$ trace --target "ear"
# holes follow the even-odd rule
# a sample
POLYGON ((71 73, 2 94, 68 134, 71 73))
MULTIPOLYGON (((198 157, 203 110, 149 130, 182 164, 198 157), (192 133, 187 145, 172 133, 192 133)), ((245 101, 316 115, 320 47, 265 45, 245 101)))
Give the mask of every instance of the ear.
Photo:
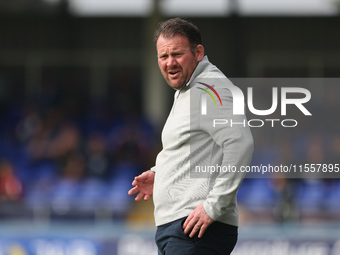
POLYGON ((199 44, 196 48, 195 52, 196 60, 199 62, 203 59, 204 55, 204 49, 203 45, 199 44))

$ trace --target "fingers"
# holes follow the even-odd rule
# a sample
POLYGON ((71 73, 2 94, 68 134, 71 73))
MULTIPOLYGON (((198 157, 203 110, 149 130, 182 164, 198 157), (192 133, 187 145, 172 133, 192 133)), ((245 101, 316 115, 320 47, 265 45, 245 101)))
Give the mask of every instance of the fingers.
POLYGON ((138 184, 139 183, 144 181, 148 178, 145 177, 142 177, 141 175, 137 176, 136 176, 133 181, 132 184, 133 186, 137 186, 138 184))
POLYGON ((148 195, 147 195, 141 192, 138 186, 136 187, 135 187, 129 190, 128 193, 129 195, 133 195, 137 193, 138 193, 138 194, 135 199, 137 201, 139 201, 144 198, 144 200, 147 200, 152 196, 148 195))
POLYGON ((139 192, 135 199, 137 201, 139 201, 143 199, 145 195, 144 193, 139 192))
POLYGON ((148 179, 149 173, 148 172, 144 172, 138 176, 135 177, 135 181, 139 181, 140 182, 144 181, 148 179))
POLYGON ((186 229, 188 224, 191 220, 193 217, 193 213, 191 213, 187 218, 185 221, 183 225, 183 229, 186 229))
POLYGON ((201 214, 200 209, 201 211, 201 203, 187 218, 183 225, 185 235, 186 234, 190 233, 189 232, 198 221, 199 221, 201 214))
POLYGON ((139 192, 140 190, 138 186, 137 186, 139 181, 138 180, 137 178, 138 178, 138 176, 136 177, 135 178, 132 183, 133 184, 131 185, 136 187, 131 188, 128 192, 129 195, 133 195, 139 192))
POLYGON ((208 224, 205 223, 200 220, 199 221, 193 220, 191 220, 190 223, 188 223, 184 231, 185 234, 188 234, 190 231, 189 237, 191 238, 195 236, 198 232, 198 237, 201 238, 208 227, 208 224))
POLYGON ((193 232, 193 235, 190 234, 189 236, 192 237, 197 231, 198 230, 194 231, 195 229, 195 225, 198 224, 200 226, 198 222, 199 222, 199 218, 194 216, 194 212, 190 214, 183 225, 185 235, 186 234, 187 234, 191 231, 192 234, 193 232))
POLYGON ((133 195, 137 193, 139 191, 138 187, 135 187, 131 188, 128 192, 129 195, 133 195))
POLYGON ((151 171, 146 171, 139 175, 140 176, 135 177, 135 180, 139 182, 153 182, 155 174, 155 172, 151 171))
POLYGON ((203 224, 200 228, 199 231, 198 238, 202 238, 203 234, 204 234, 208 227, 208 225, 207 224, 203 224))
POLYGON ((200 225, 198 221, 196 220, 191 220, 187 225, 185 229, 184 228, 184 233, 187 235, 190 231, 189 237, 192 238, 197 232, 200 228, 200 225))
POLYGON ((208 214, 204 211, 203 204, 201 204, 188 216, 183 225, 184 233, 187 234, 190 232, 189 237, 191 238, 195 236, 198 232, 198 237, 201 238, 207 229, 213 222, 214 220, 210 218, 208 214))
POLYGON ((195 236, 198 232, 198 238, 201 238, 211 223, 200 220, 198 221, 192 220, 187 226, 185 230, 184 231, 185 234, 187 234, 190 232, 189 237, 191 238, 195 236), (191 232, 189 231, 191 230, 191 232))
POLYGON ((140 176, 136 176, 133 182, 133 183, 136 182, 134 183, 138 182, 141 182, 145 180, 147 178, 140 176))
POLYGON ((189 237, 191 238, 195 236, 197 232, 199 232, 202 226, 200 222, 197 222, 193 227, 191 232, 190 233, 189 237))
POLYGON ((134 187, 129 190, 127 194, 132 195, 137 194, 137 195, 135 199, 137 201, 143 200, 141 199, 148 200, 152 195, 153 189, 153 185, 154 177, 155 173, 151 171, 147 171, 138 176, 135 177, 132 183, 134 187))
POLYGON ((129 195, 133 195, 137 193, 138 193, 138 194, 135 199, 136 201, 140 201, 140 200, 144 199, 145 201, 150 199, 151 195, 148 195, 141 192, 136 188, 138 187, 136 187, 132 189, 128 192, 129 195))

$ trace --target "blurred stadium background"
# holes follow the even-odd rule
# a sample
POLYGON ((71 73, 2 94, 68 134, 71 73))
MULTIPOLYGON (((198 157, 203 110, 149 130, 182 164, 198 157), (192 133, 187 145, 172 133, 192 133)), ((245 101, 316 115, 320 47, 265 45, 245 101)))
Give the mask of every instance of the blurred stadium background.
MULTIPOLYGON (((172 102, 173 92, 160 77, 151 36, 157 23, 165 17, 180 16, 192 20, 201 30, 207 55, 227 76, 245 78, 253 77, 264 78, 323 78, 340 76, 340 2, 335 0, 185 0, 15 0, 7 1, 1 0, 0 8, 0 255, 130 255, 157 254, 154 242, 153 208, 150 202, 135 203, 127 194, 134 176, 153 165, 155 156, 160 149, 160 131, 172 102)), ((240 240, 233 254, 289 255, 340 255, 340 179, 287 179, 281 176, 269 178, 246 178, 239 192, 240 214, 240 240)), ((319 81, 308 84, 313 99, 308 105, 314 116, 308 120, 302 119, 299 127, 291 131, 279 127, 254 129, 255 151, 252 164, 270 163, 274 165, 296 163, 340 163, 340 122, 337 116, 340 109, 340 88, 336 79, 326 86, 319 81)), ((254 88, 256 101, 267 107, 271 102, 271 91, 263 84, 254 88)))

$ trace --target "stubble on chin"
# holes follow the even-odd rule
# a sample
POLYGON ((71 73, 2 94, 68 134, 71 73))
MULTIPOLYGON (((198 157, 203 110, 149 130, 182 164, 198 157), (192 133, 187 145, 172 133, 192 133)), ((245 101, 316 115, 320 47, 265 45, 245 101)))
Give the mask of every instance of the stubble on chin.
POLYGON ((172 82, 168 82, 168 85, 172 88, 176 90, 180 90, 179 91, 183 89, 184 87, 185 89, 185 84, 180 83, 182 84, 175 84, 177 85, 170 83, 172 82))

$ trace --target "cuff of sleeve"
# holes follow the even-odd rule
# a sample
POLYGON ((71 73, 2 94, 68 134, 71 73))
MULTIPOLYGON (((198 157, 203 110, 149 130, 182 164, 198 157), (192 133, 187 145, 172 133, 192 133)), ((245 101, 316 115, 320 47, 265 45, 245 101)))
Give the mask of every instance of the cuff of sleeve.
POLYGON ((155 166, 150 169, 146 171, 151 171, 155 173, 156 173, 156 167, 155 166))
POLYGON ((218 215, 214 212, 213 208, 206 200, 203 204, 203 207, 205 211, 211 219, 212 218, 215 222, 218 219, 218 215))

